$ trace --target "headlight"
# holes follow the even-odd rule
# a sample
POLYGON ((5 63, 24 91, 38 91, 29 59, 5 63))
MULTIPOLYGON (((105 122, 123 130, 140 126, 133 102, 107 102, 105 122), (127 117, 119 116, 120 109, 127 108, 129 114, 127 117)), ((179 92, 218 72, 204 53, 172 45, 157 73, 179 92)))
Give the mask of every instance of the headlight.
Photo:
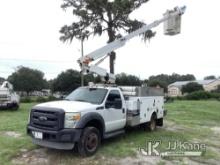
POLYGON ((79 113, 65 113, 65 120, 64 127, 67 128, 74 128, 75 127, 77 122, 80 120, 81 116, 81 114, 79 113))

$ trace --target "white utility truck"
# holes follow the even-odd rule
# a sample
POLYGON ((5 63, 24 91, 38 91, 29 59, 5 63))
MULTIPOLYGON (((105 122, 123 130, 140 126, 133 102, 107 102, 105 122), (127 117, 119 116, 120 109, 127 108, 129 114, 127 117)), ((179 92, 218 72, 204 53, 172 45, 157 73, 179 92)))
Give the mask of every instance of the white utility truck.
POLYGON ((0 87, 0 109, 9 109, 7 108, 17 109, 19 108, 19 104, 20 98, 13 89, 13 85, 7 81, 4 81, 2 85, 0 87))
POLYGON ((152 131, 156 129, 156 126, 162 126, 165 113, 164 104, 163 90, 161 89, 145 87, 120 87, 115 85, 107 84, 114 81, 115 78, 113 74, 109 74, 106 70, 99 67, 97 65, 106 58, 107 54, 116 49, 123 46, 128 40, 149 30, 163 22, 165 22, 165 34, 173 35, 180 33, 180 19, 185 10, 185 6, 181 8, 176 8, 171 11, 167 11, 163 18, 139 29, 81 58, 78 61, 84 73, 94 73, 99 75, 104 79, 106 84, 99 85, 91 84, 85 87, 81 87, 75 90, 64 99, 66 100, 50 102, 39 104, 33 107, 30 113, 30 118, 27 127, 27 132, 32 138, 34 144, 50 148, 71 150, 75 146, 80 154, 84 156, 88 156, 94 154, 97 150, 102 139, 106 139, 124 133, 126 127, 142 126, 152 131), (89 65, 89 62, 102 58, 99 62, 94 65, 89 65))

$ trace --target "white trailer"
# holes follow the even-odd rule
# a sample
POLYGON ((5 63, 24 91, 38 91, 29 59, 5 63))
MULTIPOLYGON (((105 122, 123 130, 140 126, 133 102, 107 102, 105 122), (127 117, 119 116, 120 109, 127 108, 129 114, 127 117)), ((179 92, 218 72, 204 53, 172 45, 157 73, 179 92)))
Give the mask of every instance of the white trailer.
POLYGON ((20 98, 13 89, 13 85, 7 81, 4 81, 2 85, 0 87, 0 109, 5 109, 6 107, 6 109, 10 108, 14 109, 18 109, 19 107, 20 98))

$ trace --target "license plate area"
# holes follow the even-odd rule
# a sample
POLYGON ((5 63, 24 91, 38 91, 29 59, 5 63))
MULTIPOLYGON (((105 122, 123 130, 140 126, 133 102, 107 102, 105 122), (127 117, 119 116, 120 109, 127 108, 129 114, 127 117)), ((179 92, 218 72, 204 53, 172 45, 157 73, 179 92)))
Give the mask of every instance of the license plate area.
POLYGON ((32 134, 34 138, 39 139, 43 139, 43 133, 41 132, 32 131, 32 134))

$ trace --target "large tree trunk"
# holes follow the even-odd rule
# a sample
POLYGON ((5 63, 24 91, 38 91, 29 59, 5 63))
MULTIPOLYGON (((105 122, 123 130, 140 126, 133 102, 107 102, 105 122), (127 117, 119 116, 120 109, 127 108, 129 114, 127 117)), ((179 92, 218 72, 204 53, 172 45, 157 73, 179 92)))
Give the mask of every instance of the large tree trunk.
MULTIPOLYGON (((113 29, 113 25, 111 11, 109 10, 107 11, 108 21, 109 19, 108 26, 108 31, 107 29, 108 33, 108 37, 109 37, 108 43, 113 42, 115 39, 115 31, 113 29)), ((116 54, 113 50, 110 54, 109 62, 110 68, 110 73, 114 74, 114 65, 116 57, 116 54)))
POLYGON ((116 53, 114 51, 109 54, 111 54, 109 59, 110 67, 110 73, 114 74, 114 67, 116 55, 116 53))

